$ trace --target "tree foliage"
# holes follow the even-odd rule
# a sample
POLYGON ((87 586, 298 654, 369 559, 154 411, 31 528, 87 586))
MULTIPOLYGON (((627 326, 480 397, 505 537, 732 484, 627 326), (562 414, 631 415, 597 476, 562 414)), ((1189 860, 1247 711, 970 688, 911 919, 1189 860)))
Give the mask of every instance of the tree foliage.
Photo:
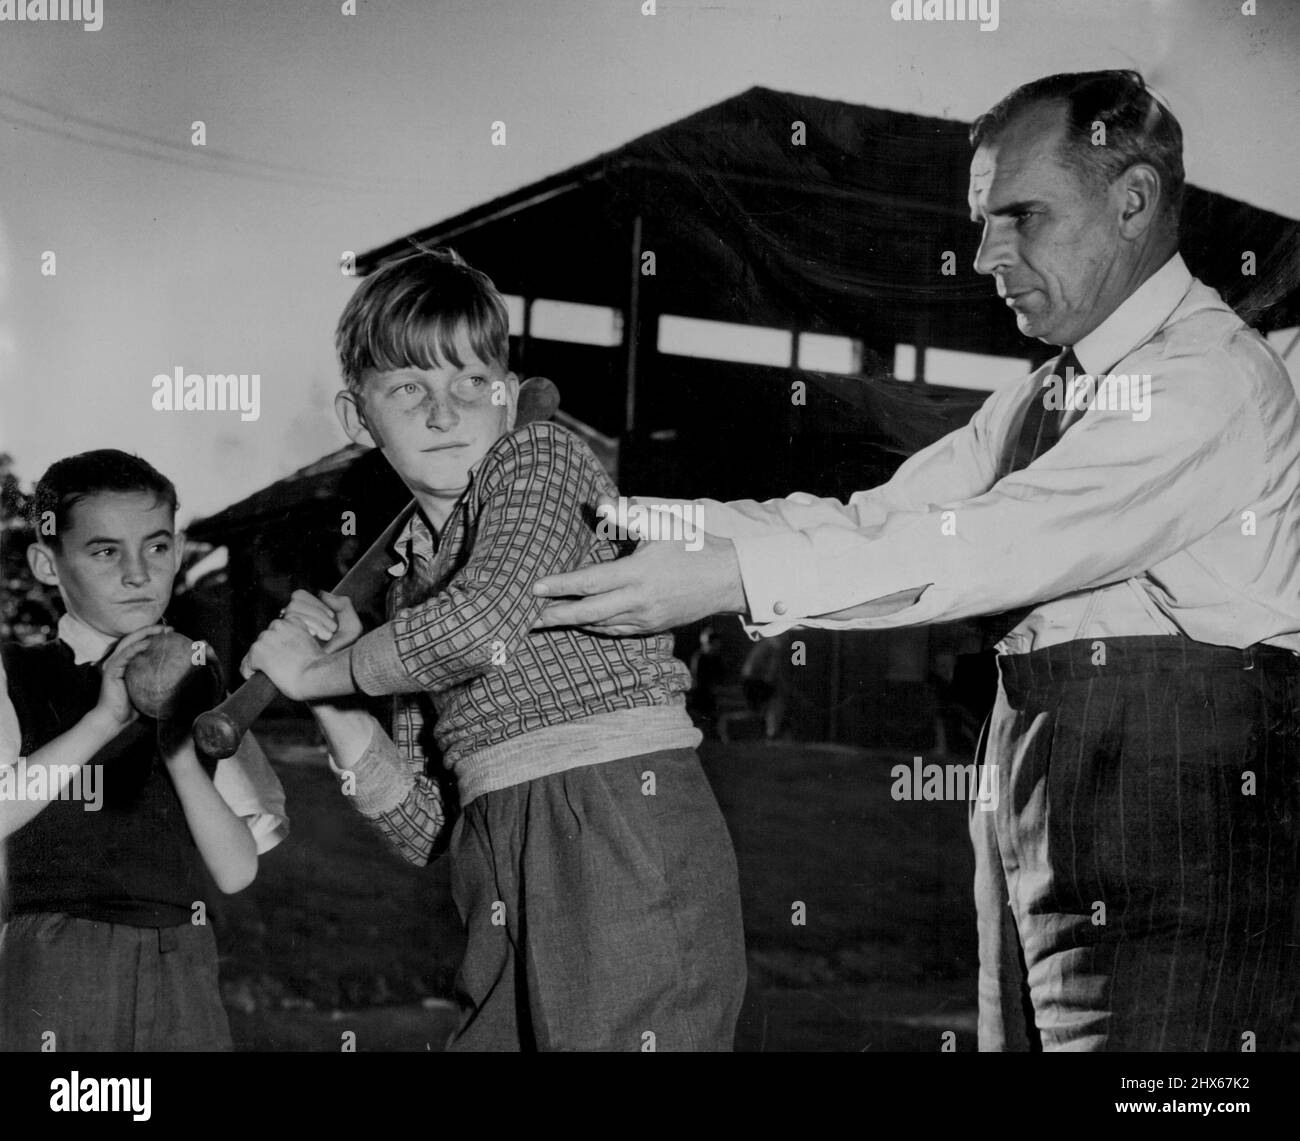
POLYGON ((0 641, 41 642, 51 635, 60 612, 56 590, 36 582, 27 563, 26 551, 35 536, 27 520, 27 510, 31 494, 23 491, 12 469, 12 456, 0 452, 0 641))

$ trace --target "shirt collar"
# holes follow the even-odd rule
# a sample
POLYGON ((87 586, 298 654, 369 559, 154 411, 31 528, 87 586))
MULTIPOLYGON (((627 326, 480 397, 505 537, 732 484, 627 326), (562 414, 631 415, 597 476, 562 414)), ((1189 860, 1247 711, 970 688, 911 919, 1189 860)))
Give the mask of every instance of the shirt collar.
POLYGON ((392 544, 398 561, 388 568, 389 575, 400 578, 405 574, 412 557, 429 561, 433 559, 435 551, 433 533, 417 508, 412 512, 405 525, 392 544))
POLYGON ((64 614, 58 621, 57 630, 58 638, 73 650, 75 664, 99 663, 111 649, 117 640, 92 627, 69 612, 64 614))
POLYGON ((1084 371, 1091 375, 1105 372, 1144 342, 1162 326, 1187 293, 1194 280, 1180 254, 1175 253, 1164 265, 1145 281, 1098 326, 1072 347, 1084 371))

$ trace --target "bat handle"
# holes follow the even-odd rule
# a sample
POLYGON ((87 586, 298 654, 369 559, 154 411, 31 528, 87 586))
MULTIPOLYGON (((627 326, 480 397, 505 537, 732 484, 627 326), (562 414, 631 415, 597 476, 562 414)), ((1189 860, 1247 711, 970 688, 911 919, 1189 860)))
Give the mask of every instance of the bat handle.
POLYGON ((200 715, 193 724, 193 738, 198 751, 210 759, 221 759, 232 756, 237 750, 243 736, 277 694, 277 688, 268 676, 258 670, 232 695, 214 709, 200 715))

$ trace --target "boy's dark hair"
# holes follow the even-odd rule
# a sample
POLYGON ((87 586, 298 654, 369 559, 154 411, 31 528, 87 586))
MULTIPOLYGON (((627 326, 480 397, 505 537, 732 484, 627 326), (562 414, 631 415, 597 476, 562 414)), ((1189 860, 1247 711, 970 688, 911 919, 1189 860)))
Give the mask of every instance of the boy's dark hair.
POLYGON ((29 521, 39 540, 58 550, 72 506, 86 497, 103 492, 149 492, 176 512, 178 500, 174 484, 142 458, 114 449, 102 449, 82 453, 57 461, 48 468, 35 487, 29 506, 29 521), (54 532, 46 534, 41 522, 52 512, 54 523, 54 532))
POLYGON ((488 276, 468 265, 453 249, 420 247, 419 251, 383 265, 363 280, 349 300, 339 320, 335 340, 344 382, 353 393, 361 390, 363 373, 369 369, 384 371, 410 367, 431 368, 443 364, 463 366, 455 344, 463 328, 471 348, 481 361, 507 367, 509 347, 509 320, 505 302, 488 276))
POLYGON ((1036 106, 1057 101, 1066 103, 1068 128, 1060 156, 1061 162, 1093 186, 1106 186, 1135 163, 1148 163, 1159 173, 1165 218, 1176 227, 1184 194, 1183 136, 1180 124, 1168 107, 1148 88, 1141 74, 1133 70, 1113 70, 1078 73, 1063 73, 1041 78, 1017 88, 972 124, 969 141, 974 148, 997 136, 1016 116, 1036 106), (1092 145, 1093 133, 1098 122, 1105 127, 1105 145, 1092 145))

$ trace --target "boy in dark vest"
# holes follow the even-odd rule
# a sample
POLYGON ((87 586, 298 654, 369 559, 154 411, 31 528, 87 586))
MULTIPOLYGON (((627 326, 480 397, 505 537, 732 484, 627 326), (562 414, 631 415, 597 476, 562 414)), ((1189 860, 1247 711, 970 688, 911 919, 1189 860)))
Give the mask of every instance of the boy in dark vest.
POLYGON ((17 756, 0 756, 0 840, 7 840, 7 917, 0 931, 0 1050, 230 1050, 230 1031, 218 991, 216 946, 203 899, 200 860, 221 892, 237 892, 254 880, 259 853, 277 844, 287 831, 282 789, 250 735, 238 754, 208 772, 195 753, 184 725, 144 719, 130 706, 123 678, 127 664, 160 632, 182 552, 174 527, 176 495, 173 484, 140 458, 109 450, 84 453, 53 464, 36 487, 31 509, 38 538, 27 554, 36 579, 58 588, 65 608, 56 640, 37 646, 0 646, 10 709, 0 701, 8 727, 0 741, 18 736, 17 756))

